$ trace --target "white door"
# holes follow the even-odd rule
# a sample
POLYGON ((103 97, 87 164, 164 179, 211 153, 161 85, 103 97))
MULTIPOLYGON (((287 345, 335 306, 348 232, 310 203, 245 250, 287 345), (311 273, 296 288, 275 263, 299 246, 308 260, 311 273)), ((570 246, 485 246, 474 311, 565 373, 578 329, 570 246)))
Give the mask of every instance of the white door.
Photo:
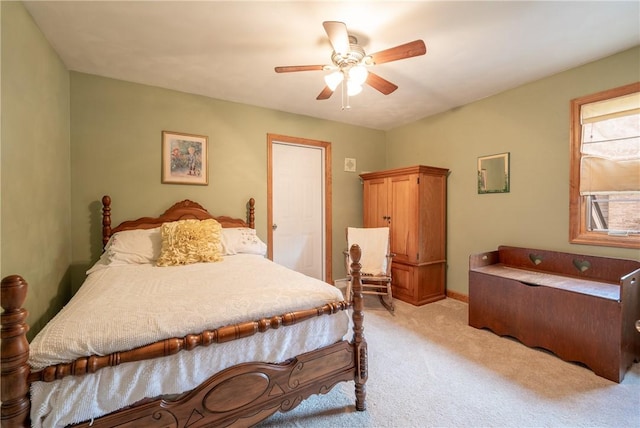
POLYGON ((322 280, 327 280, 327 247, 326 226, 327 222, 325 201, 326 193, 325 183, 326 171, 325 165, 326 149, 323 145, 313 145, 301 144, 300 139, 276 138, 270 140, 271 204, 269 247, 272 260, 291 269, 322 280))

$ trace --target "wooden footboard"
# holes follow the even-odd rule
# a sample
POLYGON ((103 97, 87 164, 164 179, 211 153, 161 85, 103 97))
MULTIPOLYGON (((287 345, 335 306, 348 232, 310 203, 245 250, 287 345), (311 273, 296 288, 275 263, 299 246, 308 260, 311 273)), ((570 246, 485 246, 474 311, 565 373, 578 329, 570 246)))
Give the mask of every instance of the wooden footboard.
MULTIPOLYGON (((337 382, 355 380, 356 410, 365 410, 365 385, 368 376, 367 359, 367 346, 364 335, 364 308, 360 272, 360 248, 355 244, 351 249, 353 285, 353 337, 351 342, 343 341, 296 357, 282 364, 248 363, 232 367, 215 375, 195 389, 178 397, 150 400, 78 426, 110 427, 126 424, 138 426, 247 426, 252 425, 278 411, 289 411, 310 395, 328 392, 337 382)), ((26 336, 28 329, 26 322, 27 312, 23 307, 28 285, 21 276, 13 275, 3 279, 1 285, 1 304, 4 311, 0 317, 2 342, 0 347, 1 377, 1 413, 2 427, 30 427, 29 387, 31 382, 55 380, 69 375, 81 375, 94 372, 103 367, 114 366, 126 361, 136 361, 187 350, 225 339, 233 339, 302 321, 306 319, 346 309, 348 305, 344 302, 312 310, 295 312, 272 318, 240 324, 229 328, 156 343, 145 347, 104 357, 95 356, 80 359, 72 363, 54 366, 32 373, 28 364, 29 346, 26 336)))
POLYGON ((330 346, 298 356, 290 361, 282 364, 248 363, 235 366, 216 374, 194 390, 173 399, 157 399, 92 421, 79 424, 73 427, 107 428, 128 424, 143 427, 182 427, 213 426, 217 427, 238 426, 251 426, 278 411, 290 411, 311 395, 328 393, 338 382, 353 380, 355 359, 353 353, 354 349, 348 342, 342 341, 330 346))

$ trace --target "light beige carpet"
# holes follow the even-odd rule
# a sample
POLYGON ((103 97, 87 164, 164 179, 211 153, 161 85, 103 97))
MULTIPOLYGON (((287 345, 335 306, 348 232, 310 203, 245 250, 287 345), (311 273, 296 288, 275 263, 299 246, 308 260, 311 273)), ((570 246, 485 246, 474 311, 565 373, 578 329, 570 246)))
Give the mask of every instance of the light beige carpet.
POLYGON ((499 337, 486 330, 479 330, 468 326, 468 304, 449 299, 418 307, 396 301, 396 316, 385 311, 375 299, 367 296, 365 316, 365 334, 369 347, 369 379, 367 385, 367 412, 355 412, 354 382, 339 384, 326 395, 312 396, 290 412, 273 415, 259 427, 567 427, 640 427, 640 364, 634 364, 620 385, 598 376, 585 367, 565 362, 545 351, 529 348, 513 339, 499 337))

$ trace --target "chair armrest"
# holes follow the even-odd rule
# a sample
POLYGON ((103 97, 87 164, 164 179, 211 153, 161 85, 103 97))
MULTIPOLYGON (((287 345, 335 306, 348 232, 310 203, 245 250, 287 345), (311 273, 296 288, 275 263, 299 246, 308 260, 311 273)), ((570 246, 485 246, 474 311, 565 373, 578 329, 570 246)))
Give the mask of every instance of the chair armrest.
POLYGON ((387 259, 387 263, 386 276, 390 277, 391 275, 391 268, 393 257, 397 256, 396 255, 395 253, 390 253, 386 255, 387 259))

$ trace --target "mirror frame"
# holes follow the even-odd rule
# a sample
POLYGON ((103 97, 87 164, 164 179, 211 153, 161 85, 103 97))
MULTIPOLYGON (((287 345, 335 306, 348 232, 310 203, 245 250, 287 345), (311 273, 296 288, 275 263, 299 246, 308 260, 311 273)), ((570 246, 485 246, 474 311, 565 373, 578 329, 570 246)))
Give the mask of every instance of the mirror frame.
POLYGON ((504 153, 479 157, 477 165, 477 184, 478 194, 501 193, 510 193, 510 155, 509 151, 504 153), (486 162, 500 158, 504 159, 504 179, 502 188, 490 189, 486 188, 486 162), (483 163, 485 163, 485 168, 483 168, 483 163))

